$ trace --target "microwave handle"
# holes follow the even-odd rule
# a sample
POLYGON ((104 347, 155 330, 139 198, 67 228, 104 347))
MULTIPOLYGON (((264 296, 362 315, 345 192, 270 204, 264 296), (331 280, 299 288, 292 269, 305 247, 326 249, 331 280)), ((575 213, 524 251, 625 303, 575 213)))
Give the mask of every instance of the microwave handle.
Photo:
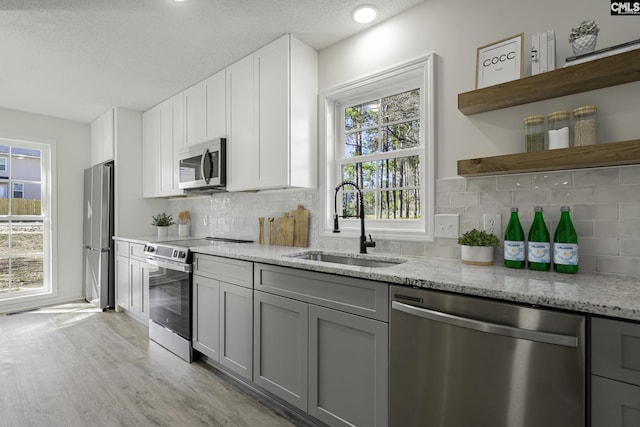
POLYGON ((205 162, 209 161, 210 157, 209 153, 209 149, 207 147, 204 152, 201 158, 201 162, 200 166, 201 170, 201 175, 206 184, 209 184, 210 177, 209 174, 205 174, 205 162))

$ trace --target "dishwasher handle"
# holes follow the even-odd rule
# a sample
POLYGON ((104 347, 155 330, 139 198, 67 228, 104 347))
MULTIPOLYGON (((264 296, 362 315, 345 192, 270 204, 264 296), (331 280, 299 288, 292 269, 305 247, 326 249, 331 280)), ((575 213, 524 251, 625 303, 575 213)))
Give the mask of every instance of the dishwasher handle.
POLYGON ((482 332, 514 338, 551 344, 577 348, 578 346, 578 338, 574 336, 550 333, 517 328, 458 316, 402 303, 396 301, 392 301, 392 309, 400 311, 412 315, 439 322, 482 332))

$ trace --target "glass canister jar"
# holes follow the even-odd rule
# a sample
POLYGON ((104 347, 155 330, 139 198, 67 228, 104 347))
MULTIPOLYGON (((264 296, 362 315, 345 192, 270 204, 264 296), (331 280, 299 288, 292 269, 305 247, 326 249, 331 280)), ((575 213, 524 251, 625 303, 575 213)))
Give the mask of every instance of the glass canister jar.
POLYGON ((566 148, 570 146, 570 137, 569 120, 570 116, 569 111, 563 110, 551 113, 547 116, 548 128, 548 148, 551 149, 566 148))
POLYGON ((535 115, 524 118, 525 136, 525 151, 530 152, 541 151, 545 149, 544 140, 545 142, 544 134, 545 136, 544 125, 544 116, 540 115, 535 115))
POLYGON ((591 105, 587 105, 574 109, 573 113, 574 141, 575 146, 583 146, 596 144, 596 116, 597 108, 591 105))

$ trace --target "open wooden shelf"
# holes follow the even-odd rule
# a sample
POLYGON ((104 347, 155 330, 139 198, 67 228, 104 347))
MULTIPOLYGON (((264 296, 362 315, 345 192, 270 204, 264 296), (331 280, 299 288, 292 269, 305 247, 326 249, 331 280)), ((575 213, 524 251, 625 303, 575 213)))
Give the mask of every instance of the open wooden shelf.
POLYGON ((640 139, 627 141, 598 144, 594 145, 542 151, 463 160, 459 160, 457 164, 458 175, 467 177, 489 175, 498 175, 535 172, 586 168, 635 164, 640 164, 640 139))
POLYGON ((499 109, 593 90, 633 82, 640 80, 640 49, 638 49, 583 63, 565 67, 552 71, 464 93, 458 94, 458 108, 465 116, 499 109))

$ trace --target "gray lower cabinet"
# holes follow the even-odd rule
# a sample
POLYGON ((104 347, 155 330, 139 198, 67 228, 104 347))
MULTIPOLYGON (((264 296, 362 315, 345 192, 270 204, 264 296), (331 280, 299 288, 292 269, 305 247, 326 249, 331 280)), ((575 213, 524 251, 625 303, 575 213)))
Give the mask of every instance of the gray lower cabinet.
POLYGON ((298 408, 306 412, 308 407, 308 304, 299 301, 270 294, 256 291, 254 295, 254 382, 258 385, 298 408))
POLYGON ((221 282, 220 287, 220 364, 248 379, 253 380, 253 343, 252 339, 253 325, 253 290, 242 287, 221 282))
POLYGON ((220 317, 219 308, 220 281, 203 276, 193 275, 193 292, 192 296, 193 300, 192 311, 193 320, 192 335, 192 344, 193 348, 208 356, 213 361, 219 361, 219 321, 220 317))
POLYGON ((196 254, 194 258, 193 291, 193 335, 192 342, 193 348, 205 355, 212 361, 249 380, 253 378, 253 263, 206 255, 196 254))
POLYGON ((309 414, 331 426, 387 426, 388 420, 388 323, 370 319, 322 307, 309 305, 309 414))
POLYGON ((592 382, 591 393, 591 427, 625 427, 640 426, 640 324, 631 322, 593 317, 591 324, 591 375, 592 382))
POLYGON ((330 426, 356 426, 377 427, 388 426, 388 284, 276 266, 254 264, 254 383, 330 426))
POLYGON ((147 324, 149 317, 149 275, 150 269, 155 268, 146 262, 143 252, 144 245, 139 243, 117 240, 116 245, 115 270, 116 305, 118 309, 123 309, 128 314, 135 318, 142 323, 147 324))

